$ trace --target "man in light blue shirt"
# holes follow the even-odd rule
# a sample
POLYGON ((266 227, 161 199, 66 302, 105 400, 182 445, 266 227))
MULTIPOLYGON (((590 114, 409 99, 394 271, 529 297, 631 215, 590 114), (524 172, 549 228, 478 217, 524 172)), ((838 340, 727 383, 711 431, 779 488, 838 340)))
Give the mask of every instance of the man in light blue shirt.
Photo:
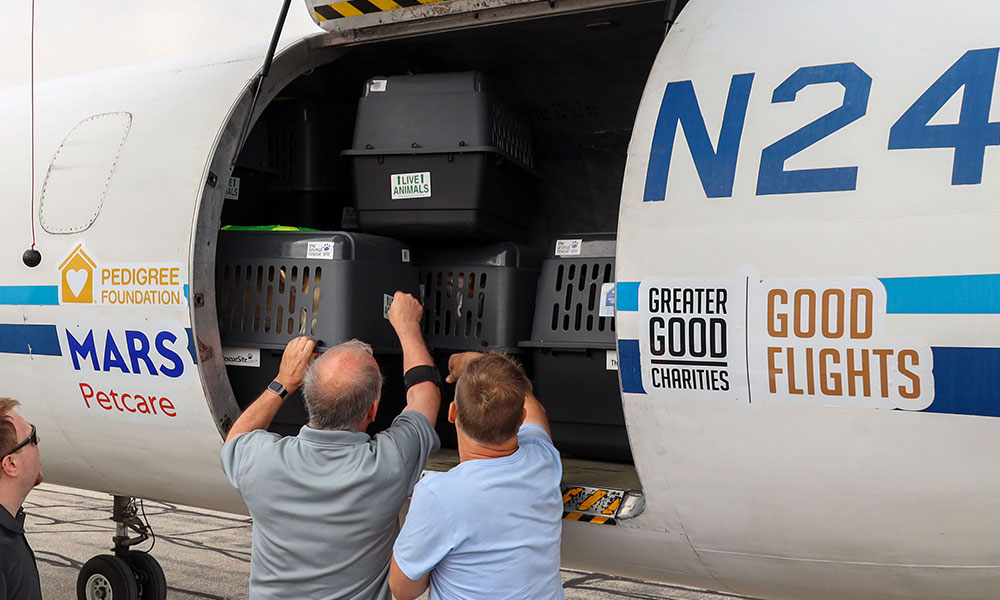
POLYGON ((449 420, 456 424, 460 464, 446 473, 425 477, 415 488, 404 526, 394 546, 389 579, 393 594, 400 600, 414 600, 430 586, 430 600, 559 600, 563 598, 560 576, 560 542, 563 505, 560 487, 562 469, 558 451, 554 448, 545 411, 532 392, 532 386, 519 365, 507 355, 466 353, 451 357, 449 382, 458 381, 454 400, 449 409, 449 420))
POLYGON ((401 342, 408 404, 389 429, 370 438, 364 431, 376 417, 383 378, 367 344, 354 340, 328 350, 310 366, 315 342, 302 336, 287 345, 276 381, 235 421, 222 452, 222 468, 247 505, 253 518, 250 600, 392 600, 387 581, 392 544, 397 533, 399 512, 423 469, 427 457, 440 443, 432 425, 436 420, 440 402, 440 381, 419 329, 423 307, 413 296, 397 292, 388 316, 401 342), (282 437, 265 431, 287 394, 303 384, 309 422, 297 436, 282 437))

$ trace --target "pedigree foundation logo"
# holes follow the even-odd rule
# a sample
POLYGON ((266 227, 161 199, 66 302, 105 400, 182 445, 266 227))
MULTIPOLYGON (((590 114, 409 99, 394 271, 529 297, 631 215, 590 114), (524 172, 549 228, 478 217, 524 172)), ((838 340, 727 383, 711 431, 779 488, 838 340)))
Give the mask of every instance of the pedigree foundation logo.
POLYGON ((81 242, 63 259, 58 268, 61 275, 60 304, 130 305, 171 308, 188 306, 188 301, 185 286, 186 275, 181 263, 100 263, 86 247, 85 242, 81 242))
POLYGON ((61 272, 61 280, 60 293, 61 303, 93 303, 93 281, 96 264, 85 251, 81 242, 58 267, 61 272))

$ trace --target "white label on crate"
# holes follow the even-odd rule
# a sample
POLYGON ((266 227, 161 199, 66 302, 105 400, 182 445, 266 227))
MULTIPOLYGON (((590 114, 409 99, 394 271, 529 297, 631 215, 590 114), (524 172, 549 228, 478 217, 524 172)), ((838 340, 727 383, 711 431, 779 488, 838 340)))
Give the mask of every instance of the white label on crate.
POLYGON ((307 254, 306 258, 311 259, 319 259, 332 260, 334 257, 334 247, 333 242, 324 241, 326 242, 308 242, 307 249, 307 254))
POLYGON ((387 88, 387 79, 375 79, 370 82, 369 87, 369 92, 385 92, 387 88))
POLYGON ((383 315, 385 319, 388 319, 388 313, 392 304, 393 300, 393 296, 384 293, 383 302, 383 315))
POLYGON ((582 239, 562 239, 556 241, 555 252, 555 256, 573 256, 580 255, 582 247, 582 239))
POLYGON ((402 262, 407 263, 411 262, 410 261, 410 250, 405 248, 401 250, 401 252, 402 262))
POLYGON ((255 348, 235 347, 223 347, 222 351, 224 363, 227 366, 251 367, 260 368, 260 349, 255 348))
POLYGON ((342 229, 358 229, 358 217, 356 209, 353 207, 344 207, 342 213, 342 221, 341 225, 342 229))
POLYGON ((618 359, 618 353, 614 350, 608 350, 606 354, 606 370, 618 370, 619 366, 618 359))
POLYGON ((229 177, 229 179, 224 198, 226 200, 239 200, 240 184, 240 177, 229 177))
POLYGON ((431 197, 431 172, 415 172, 417 173, 390 174, 391 196, 392 200, 431 197))
POLYGON ((602 284, 600 299, 599 317, 615 317, 616 284, 613 282, 602 284))

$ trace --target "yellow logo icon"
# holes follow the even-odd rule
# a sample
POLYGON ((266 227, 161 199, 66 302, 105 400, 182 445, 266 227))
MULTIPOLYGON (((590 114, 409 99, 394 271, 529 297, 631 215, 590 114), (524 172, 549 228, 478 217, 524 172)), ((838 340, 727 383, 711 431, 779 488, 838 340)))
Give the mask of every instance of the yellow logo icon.
POLYGON ((61 272, 61 302, 66 303, 93 303, 93 289, 94 271, 97 265, 86 253, 83 249, 83 243, 80 243, 68 256, 58 268, 61 272))

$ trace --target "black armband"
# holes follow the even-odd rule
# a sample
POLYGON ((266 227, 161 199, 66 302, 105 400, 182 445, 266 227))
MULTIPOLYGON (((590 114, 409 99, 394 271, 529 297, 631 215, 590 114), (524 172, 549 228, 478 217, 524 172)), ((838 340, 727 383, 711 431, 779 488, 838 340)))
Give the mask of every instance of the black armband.
POLYGON ((442 379, 437 367, 430 365, 419 365, 407 370, 404 375, 404 385, 407 392, 411 387, 420 383, 428 381, 432 382, 440 388, 442 387, 442 379))

